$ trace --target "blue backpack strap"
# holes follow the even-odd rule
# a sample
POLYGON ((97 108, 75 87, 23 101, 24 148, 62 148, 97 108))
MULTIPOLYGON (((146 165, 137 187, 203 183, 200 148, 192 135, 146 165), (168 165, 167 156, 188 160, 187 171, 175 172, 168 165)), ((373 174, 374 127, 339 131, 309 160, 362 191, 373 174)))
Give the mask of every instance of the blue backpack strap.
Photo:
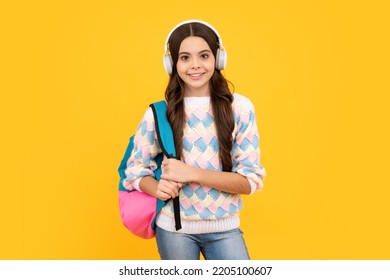
POLYGON ((159 143, 162 150, 165 155, 169 158, 176 158, 176 153, 174 140, 173 133, 172 129, 166 115, 166 111, 167 105, 165 101, 160 101, 149 105, 153 111, 155 121, 156 125, 155 125, 159 143))
MULTIPOLYGON (((156 125, 157 136, 160 146, 164 153, 167 158, 176 158, 176 152, 174 138, 172 129, 169 122, 167 118, 166 111, 167 105, 165 101, 161 101, 151 104, 150 107, 152 108, 156 125)), ((179 197, 175 197, 173 200, 173 204, 176 230, 182 229, 181 227, 179 197)), ((164 205, 158 202, 157 205, 157 214, 164 205)))

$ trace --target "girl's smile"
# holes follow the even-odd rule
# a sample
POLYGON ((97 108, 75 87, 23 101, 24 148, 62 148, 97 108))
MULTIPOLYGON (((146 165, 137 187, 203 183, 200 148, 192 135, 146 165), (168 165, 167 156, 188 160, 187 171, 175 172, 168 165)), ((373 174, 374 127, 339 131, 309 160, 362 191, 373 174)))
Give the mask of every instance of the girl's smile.
POLYGON ((192 73, 187 75, 193 80, 198 80, 202 78, 202 76, 206 73, 192 73))

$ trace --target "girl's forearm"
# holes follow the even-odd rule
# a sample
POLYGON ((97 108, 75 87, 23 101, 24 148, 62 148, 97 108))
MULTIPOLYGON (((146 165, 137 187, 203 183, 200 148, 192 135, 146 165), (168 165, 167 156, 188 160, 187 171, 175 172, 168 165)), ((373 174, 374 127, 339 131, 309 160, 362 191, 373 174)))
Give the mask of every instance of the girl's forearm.
POLYGON ((171 180, 176 182, 187 183, 193 182, 202 185, 207 186, 230 193, 243 194, 250 194, 251 190, 250 184, 247 178, 237 173, 216 171, 208 170, 188 165, 180 160, 172 159, 167 159, 163 161, 162 166, 163 170, 162 177, 167 180, 171 180))
POLYGON ((139 183, 139 187, 141 191, 146 193, 155 197, 157 197, 156 193, 157 191, 158 181, 154 178, 150 176, 146 176, 142 178, 139 183))
POLYGON ((193 171, 191 175, 191 181, 199 184, 215 188, 216 189, 230 193, 245 194, 250 194, 251 190, 250 184, 247 178, 237 173, 230 172, 226 172, 207 170, 199 168, 193 167, 193 171))

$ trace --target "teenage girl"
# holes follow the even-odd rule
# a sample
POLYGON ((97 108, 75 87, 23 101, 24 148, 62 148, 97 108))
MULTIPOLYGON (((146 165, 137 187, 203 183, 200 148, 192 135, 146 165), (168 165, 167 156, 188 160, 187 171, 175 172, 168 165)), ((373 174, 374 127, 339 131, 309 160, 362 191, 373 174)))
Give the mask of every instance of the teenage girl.
POLYGON ((207 22, 192 20, 177 24, 169 34, 165 44, 164 66, 170 77, 165 93, 167 104, 167 116, 173 130, 176 150, 180 159, 164 159, 162 166, 162 178, 159 182, 154 179, 154 171, 156 167, 155 156, 161 152, 155 131, 153 114, 150 107, 146 112, 137 130, 134 141, 134 147, 126 169, 127 177, 123 184, 128 190, 135 189, 145 192, 162 200, 170 199, 157 216, 156 240, 161 259, 172 259, 193 260, 200 259, 200 252, 205 259, 250 259, 240 228, 239 212, 242 208, 241 194, 252 194, 262 189, 265 171, 260 162, 259 138, 254 107, 249 99, 239 94, 230 92, 227 81, 221 73, 225 66, 227 57, 218 32, 207 22), (175 227, 174 207, 171 198, 179 197, 181 229, 175 227))

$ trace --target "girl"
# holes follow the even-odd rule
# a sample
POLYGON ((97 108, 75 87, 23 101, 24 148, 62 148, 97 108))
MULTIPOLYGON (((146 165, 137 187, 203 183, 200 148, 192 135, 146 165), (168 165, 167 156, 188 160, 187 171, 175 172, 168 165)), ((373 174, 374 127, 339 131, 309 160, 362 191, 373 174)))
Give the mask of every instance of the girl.
POLYGON ((168 201, 157 217, 156 241, 161 259, 180 259, 187 260, 200 259, 200 252, 205 259, 250 259, 240 228, 239 212, 242 207, 241 194, 252 194, 261 189, 266 172, 260 164, 259 138, 253 104, 245 97, 239 94, 230 92, 227 81, 220 72, 226 65, 226 56, 219 33, 205 21, 191 20, 179 24, 169 34, 165 46, 164 65, 170 77, 165 93, 167 104, 167 116, 174 134, 176 150, 180 160, 174 159, 164 159, 162 166, 162 178, 159 182, 154 179, 155 157, 161 151, 156 137, 153 114, 150 107, 146 112, 135 136, 133 149, 126 171, 127 177, 123 185, 128 189, 136 189, 147 193, 163 200, 179 197, 181 226, 181 230, 176 230, 172 200, 168 201))

